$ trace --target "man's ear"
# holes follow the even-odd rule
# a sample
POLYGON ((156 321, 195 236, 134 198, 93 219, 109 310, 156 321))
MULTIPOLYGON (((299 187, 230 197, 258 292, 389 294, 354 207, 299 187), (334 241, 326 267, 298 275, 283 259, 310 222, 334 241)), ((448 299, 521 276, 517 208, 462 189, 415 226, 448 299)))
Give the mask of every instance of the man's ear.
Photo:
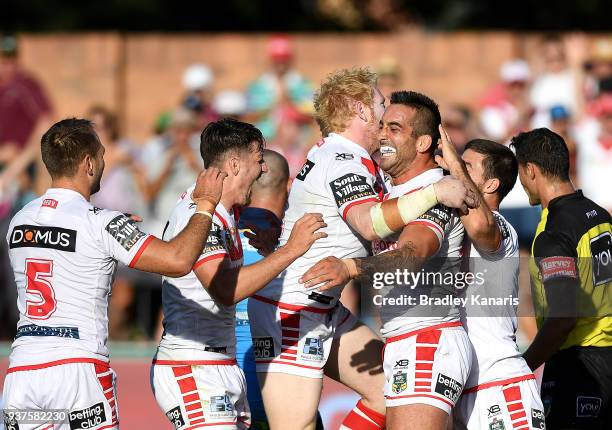
POLYGON ((527 176, 530 180, 534 180, 537 173, 542 173, 538 171, 540 170, 539 169, 535 164, 528 162, 526 164, 526 169, 527 176))
POLYGON ((369 118, 369 115, 367 111, 368 110, 366 106, 361 102, 356 100, 355 105, 355 110, 358 117, 365 122, 368 122, 369 118))
POLYGON ((494 194, 498 189, 500 185, 500 180, 497 178, 493 178, 486 181, 483 187, 482 192, 486 194, 494 194))
POLYGON ((95 173, 94 171, 95 169, 95 162, 92 156, 88 154, 86 154, 82 162, 82 167, 87 175, 93 177, 95 173))
POLYGON ((230 172, 235 176, 237 176, 240 171, 240 164, 239 159, 237 156, 231 155, 227 161, 229 168, 229 172, 230 172))
POLYGON ((416 149, 418 153, 423 153, 428 152, 432 144, 432 139, 430 135, 422 135, 417 138, 416 147, 416 149))

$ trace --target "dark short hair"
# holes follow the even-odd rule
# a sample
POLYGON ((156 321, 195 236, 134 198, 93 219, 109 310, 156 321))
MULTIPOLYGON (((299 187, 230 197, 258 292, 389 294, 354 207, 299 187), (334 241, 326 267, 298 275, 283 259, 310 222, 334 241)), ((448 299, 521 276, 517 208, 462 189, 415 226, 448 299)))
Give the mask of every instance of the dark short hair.
POLYGON ((52 178, 65 177, 72 177, 77 173, 78 167, 86 155, 96 156, 101 147, 100 141, 95 131, 91 121, 84 119, 70 118, 55 123, 43 136, 41 140, 41 151, 42 159, 48 171, 52 178))
POLYGON ((265 143, 261 131, 251 124, 229 118, 225 118, 220 120, 209 123, 204 129, 201 134, 200 145, 200 152, 204 163, 204 167, 207 168, 212 164, 219 163, 228 151, 246 151, 250 149, 253 142, 256 142, 259 150, 263 150, 265 143))
POLYGON ((566 144, 561 136, 546 128, 539 128, 527 132, 523 132, 512 138, 511 145, 514 149, 519 164, 524 165, 527 163, 531 163, 539 167, 543 174, 551 178, 555 178, 564 181, 569 181, 569 152, 566 144))
POLYGON ((496 142, 484 139, 475 139, 468 142, 465 147, 465 150, 471 150, 484 156, 483 160, 484 178, 486 180, 497 178, 500 184, 496 192, 502 201, 515 185, 518 173, 518 163, 513 153, 508 147, 496 142))
POLYGON ((420 93, 412 91, 399 91, 391 93, 390 104, 402 104, 414 108, 416 111, 412 123, 413 131, 412 136, 416 138, 423 135, 428 135, 432 138, 431 153, 435 152, 440 135, 438 127, 441 123, 441 117, 438 105, 430 98, 420 93))

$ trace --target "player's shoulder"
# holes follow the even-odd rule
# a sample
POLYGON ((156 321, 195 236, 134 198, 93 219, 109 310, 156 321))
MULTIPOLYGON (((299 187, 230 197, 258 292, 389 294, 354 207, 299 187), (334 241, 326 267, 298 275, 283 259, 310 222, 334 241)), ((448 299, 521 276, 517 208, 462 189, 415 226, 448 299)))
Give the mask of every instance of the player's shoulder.
POLYGON ((497 211, 492 211, 494 219, 500 231, 503 240, 506 240, 508 238, 516 238, 517 236, 516 230, 514 228, 511 224, 502 214, 497 211))

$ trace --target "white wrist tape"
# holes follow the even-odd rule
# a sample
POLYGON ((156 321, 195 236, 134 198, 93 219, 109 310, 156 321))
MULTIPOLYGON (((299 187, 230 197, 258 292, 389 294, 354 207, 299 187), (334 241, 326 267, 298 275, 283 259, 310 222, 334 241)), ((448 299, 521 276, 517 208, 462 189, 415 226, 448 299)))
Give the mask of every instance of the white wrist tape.
POLYGON ((374 231, 378 237, 383 238, 387 237, 397 231, 401 230, 403 226, 416 219, 438 203, 433 184, 423 189, 407 195, 399 197, 396 202, 398 211, 401 218, 402 224, 390 227, 385 220, 383 207, 383 203, 379 203, 370 209, 370 215, 374 231), (391 227, 395 227, 395 231, 391 227))
POLYGON ((416 192, 403 196, 399 197, 397 203, 399 212, 404 225, 414 220, 422 215, 438 203, 433 183, 425 188, 416 192))

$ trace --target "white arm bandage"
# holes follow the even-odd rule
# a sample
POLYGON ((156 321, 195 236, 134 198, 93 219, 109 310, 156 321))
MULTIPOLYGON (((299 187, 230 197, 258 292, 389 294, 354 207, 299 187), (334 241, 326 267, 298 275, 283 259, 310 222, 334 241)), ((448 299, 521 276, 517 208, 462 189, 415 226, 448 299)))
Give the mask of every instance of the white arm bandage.
POLYGON ((381 239, 387 237, 396 232, 401 230, 403 226, 416 219, 422 215, 438 203, 437 197, 434 188, 433 184, 423 189, 395 199, 397 206, 397 211, 402 219, 398 219, 389 213, 386 221, 385 218, 386 206, 394 201, 392 200, 380 203, 370 208, 370 215, 374 231, 381 239))

